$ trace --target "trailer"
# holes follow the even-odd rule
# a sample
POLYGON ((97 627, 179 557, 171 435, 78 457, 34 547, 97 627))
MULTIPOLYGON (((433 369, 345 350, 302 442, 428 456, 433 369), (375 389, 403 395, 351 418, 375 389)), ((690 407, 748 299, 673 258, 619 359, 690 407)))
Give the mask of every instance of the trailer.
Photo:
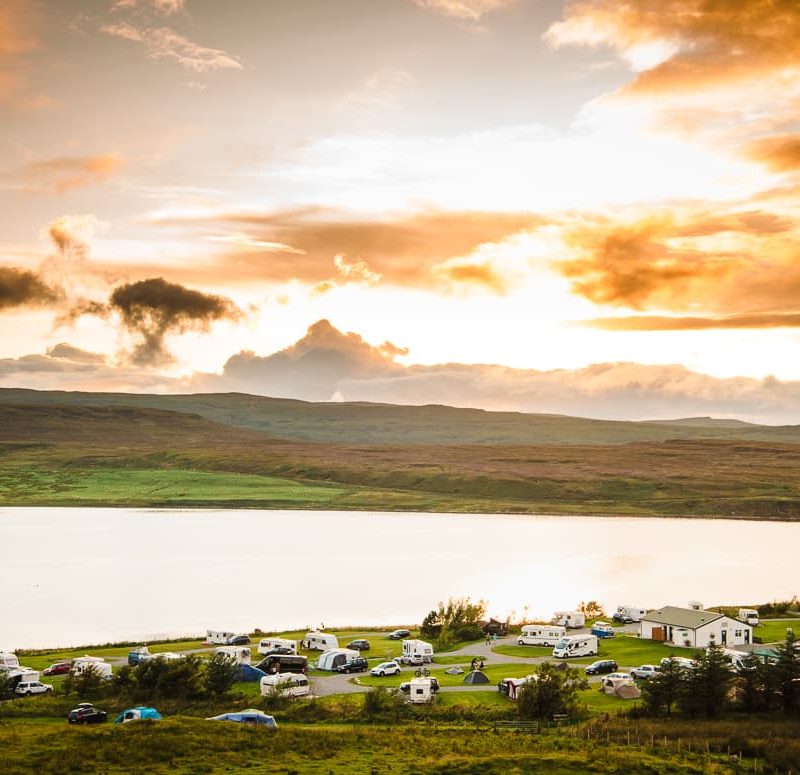
POLYGON ((432 702, 435 698, 435 691, 433 687, 433 679, 429 677, 416 677, 411 680, 410 684, 408 702, 414 704, 427 704, 432 702))
POLYGON ((360 652, 356 650, 344 648, 337 648, 323 652, 318 659, 317 666, 318 670, 334 671, 339 667, 347 662, 360 656, 360 652))
POLYGON ((588 634, 566 636, 559 641, 554 648, 552 653, 553 657, 562 659, 586 656, 593 656, 598 654, 598 639, 596 635, 588 634))
POLYGON ((205 643, 209 645, 226 645, 230 639, 236 636, 237 633, 230 631, 225 631, 207 630, 207 635, 205 643))
POLYGON ((332 634, 316 631, 311 631, 306 633, 301 642, 301 646, 307 650, 312 650, 325 651, 339 648, 338 638, 332 634))
POLYGON ((522 627, 520 634, 517 639, 517 645, 546 646, 554 646, 566 633, 566 627, 558 625, 536 624, 529 624, 522 627))
POLYGON ((277 673, 264 676, 260 681, 260 692, 262 696, 274 695, 291 696, 306 696, 310 694, 310 685, 306 675, 297 673, 277 673))
POLYGON ((215 654, 222 654, 227 656, 237 664, 251 664, 251 649, 246 646, 218 646, 214 651, 215 654))
POLYGON ((296 654, 298 650, 298 644, 296 640, 273 637, 260 639, 257 649, 258 654, 263 655, 271 652, 275 649, 289 649, 296 654))
POLYGON ((625 605, 619 605, 612 616, 612 620, 619 623, 631 623, 640 622, 646 613, 646 609, 637 606, 625 605))
POLYGON ((71 671, 72 675, 79 675, 89 670, 93 670, 105 679, 111 679, 113 671, 111 664, 107 663, 103 658, 92 656, 84 656, 72 660, 71 671))
POLYGON ((418 664, 429 663, 433 661, 434 653, 432 644, 417 639, 402 640, 401 662, 408 664, 418 664))
POLYGON ((18 657, 12 652, 0 652, 0 671, 9 671, 18 669, 20 665, 18 657))
POLYGON ((555 613, 552 620, 553 624, 562 626, 571 629, 581 628, 585 626, 585 617, 584 613, 577 611, 561 611, 555 613))

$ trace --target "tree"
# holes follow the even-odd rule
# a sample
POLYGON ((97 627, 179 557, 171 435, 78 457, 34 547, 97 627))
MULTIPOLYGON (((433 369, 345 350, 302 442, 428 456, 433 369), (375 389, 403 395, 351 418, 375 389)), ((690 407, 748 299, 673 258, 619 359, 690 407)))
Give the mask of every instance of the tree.
POLYGON ((775 649, 777 657, 773 670, 775 676, 777 693, 784 712, 788 714, 800 712, 800 643, 796 638, 792 629, 788 629, 785 641, 775 649))
POLYGON ((691 716, 702 714, 709 718, 716 716, 726 706, 729 691, 733 678, 729 662, 722 647, 714 644, 696 658, 694 667, 685 671, 679 705, 691 716))
POLYGON ((596 601, 592 600, 585 602, 581 602, 579 606, 579 611, 583 612, 587 619, 592 619, 605 618, 606 614, 603 606, 596 601))
POLYGON ((482 635, 480 623, 485 616, 487 606, 486 601, 480 600, 474 603, 468 598, 450 598, 447 603, 440 602, 437 609, 430 611, 423 621, 420 627, 421 636, 436 640, 439 646, 448 645, 453 642, 479 639, 482 635))
POLYGON ((205 663, 205 669, 203 673, 203 686, 206 693, 216 698, 226 695, 231 689, 235 683, 239 668, 234 659, 222 653, 214 653, 205 663))
POLYGON ((646 711, 651 715, 665 715, 670 716, 681 695, 685 669, 672 658, 663 663, 659 671, 645 682, 642 692, 646 711))
POLYGON ((64 689, 67 694, 75 694, 83 698, 95 698, 101 694, 103 688, 107 685, 105 679, 98 668, 92 664, 88 664, 77 672, 70 672, 66 677, 63 684, 64 689))
POLYGON ((589 684, 585 677, 576 669, 559 670, 554 663, 546 662, 539 666, 531 679, 520 690, 517 701, 517 712, 521 719, 549 719, 558 714, 576 715, 578 707, 578 692, 589 688, 589 684))

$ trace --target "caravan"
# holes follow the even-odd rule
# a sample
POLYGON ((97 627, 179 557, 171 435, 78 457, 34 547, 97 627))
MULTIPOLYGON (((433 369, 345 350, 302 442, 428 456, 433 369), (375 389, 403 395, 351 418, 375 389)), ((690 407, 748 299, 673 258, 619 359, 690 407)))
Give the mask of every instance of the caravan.
POLYGON ((265 676, 260 680, 260 691, 262 696, 274 695, 277 694, 285 696, 306 696, 310 694, 310 685, 307 676, 303 674, 291 673, 278 673, 265 676))
POLYGON ((753 627, 760 625, 759 613, 756 609, 739 608, 737 619, 753 627))
POLYGON ((296 654, 298 649, 298 641, 276 637, 269 637, 260 640, 257 649, 259 655, 264 655, 281 650, 281 653, 289 653, 283 650, 288 650, 292 653, 296 654))
POLYGON ((72 661, 71 671, 72 675, 79 675, 88 670, 92 669, 104 679, 112 679, 112 666, 102 658, 91 656, 78 657, 72 661))
POLYGON ((436 679, 428 677, 417 677, 410 680, 408 702, 415 704, 424 704, 433 702, 438 684, 435 684, 436 679))
POLYGON ((20 665, 18 657, 13 652, 0 652, 0 671, 9 671, 18 669, 20 665))
POLYGON ((251 651, 249 647, 245 646, 219 646, 214 650, 215 654, 223 654, 227 656, 238 664, 251 664, 251 651))
POLYGON ((517 645, 546 646, 554 646, 566 633, 566 628, 563 626, 536 624, 529 624, 522 627, 521 632, 517 639, 517 645))
POLYGON ((582 612, 576 611, 561 611, 554 614, 552 621, 553 624, 562 626, 571 629, 581 628, 585 626, 585 616, 582 612))
POLYGON ((317 666, 318 670, 336 671, 338 667, 343 665, 350 660, 360 657, 360 652, 351 649, 341 648, 337 648, 323 652, 318 659, 317 666))
POLYGON ((566 636, 559 641, 554 648, 552 653, 553 657, 564 659, 574 657, 593 656, 598 654, 598 639, 596 635, 589 634, 581 635, 566 636))
POLYGON ((402 640, 402 648, 401 661, 406 664, 414 665, 433 662, 434 653, 432 644, 418 639, 402 640))
POLYGON ((339 648, 338 638, 334 635, 317 631, 307 632, 300 645, 307 650, 312 650, 325 651, 339 648))
POLYGON ((221 631, 207 630, 207 635, 205 643, 209 645, 226 645, 230 639, 236 636, 237 633, 230 631, 221 631))

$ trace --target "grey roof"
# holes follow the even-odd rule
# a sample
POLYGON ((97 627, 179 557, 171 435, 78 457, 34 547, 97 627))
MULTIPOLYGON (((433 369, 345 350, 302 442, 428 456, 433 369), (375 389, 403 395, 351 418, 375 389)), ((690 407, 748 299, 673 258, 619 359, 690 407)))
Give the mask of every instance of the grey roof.
POLYGON ((660 609, 648 612, 642 619, 653 622, 689 629, 697 629, 724 616, 723 614, 713 611, 688 609, 672 606, 665 606, 660 609))

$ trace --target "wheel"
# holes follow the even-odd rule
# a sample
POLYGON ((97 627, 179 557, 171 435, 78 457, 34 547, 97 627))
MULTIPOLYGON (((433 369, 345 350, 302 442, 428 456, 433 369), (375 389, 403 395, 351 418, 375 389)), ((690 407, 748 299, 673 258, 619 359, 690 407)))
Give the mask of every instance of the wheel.
POLYGON ((384 677, 385 675, 385 671, 380 671, 379 674, 380 677, 384 677))

